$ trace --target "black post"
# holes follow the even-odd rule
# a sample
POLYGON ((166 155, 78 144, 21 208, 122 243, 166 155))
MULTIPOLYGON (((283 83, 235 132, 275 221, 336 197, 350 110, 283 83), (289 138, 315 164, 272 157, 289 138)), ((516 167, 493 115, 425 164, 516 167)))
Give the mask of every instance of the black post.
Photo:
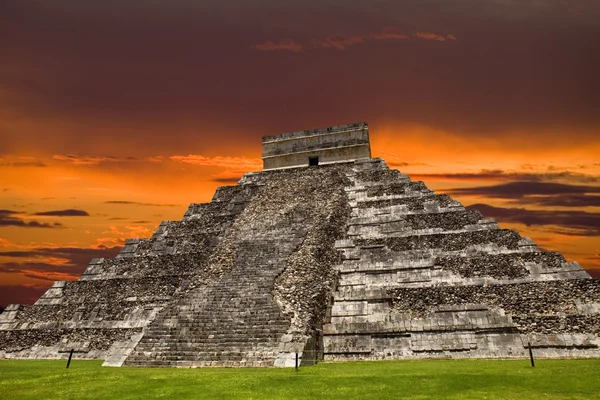
POLYGON ((68 369, 70 365, 71 361, 74 351, 75 350, 71 349, 68 360, 66 367, 68 369))
POLYGON ((533 367, 535 367, 533 354, 531 344, 532 343, 528 342, 529 353, 530 357, 531 365, 533 367))
POLYGON ((298 352, 294 353, 296 354, 295 361, 295 368, 297 372, 298 370, 298 363, 299 359, 298 352))

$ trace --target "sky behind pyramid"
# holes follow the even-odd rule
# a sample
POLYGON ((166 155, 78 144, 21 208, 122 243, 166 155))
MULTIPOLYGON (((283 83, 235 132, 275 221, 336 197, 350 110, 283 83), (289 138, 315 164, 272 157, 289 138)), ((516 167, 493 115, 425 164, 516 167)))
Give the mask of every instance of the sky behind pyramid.
POLYGON ((92 257, 113 257, 128 237, 149 237, 163 219, 180 219, 190 202, 209 201, 218 185, 234 184, 244 172, 260 170, 261 136, 361 121, 369 122, 373 157, 383 157, 389 164, 499 221, 502 227, 516 229, 544 248, 563 252, 569 261, 576 260, 598 277, 600 269, 600 78, 600 5, 594 1, 351 1, 244 1, 212 2, 123 0, 119 2, 9 1, 0 2, 0 184, 0 304, 34 301, 54 280, 75 280, 92 257))

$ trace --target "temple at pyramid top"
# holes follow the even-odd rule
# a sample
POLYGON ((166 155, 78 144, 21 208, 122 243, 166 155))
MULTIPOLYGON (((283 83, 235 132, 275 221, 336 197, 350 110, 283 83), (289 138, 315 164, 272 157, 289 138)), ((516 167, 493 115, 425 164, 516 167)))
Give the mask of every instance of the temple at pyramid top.
POLYGON ((349 162, 364 158, 370 158, 371 154, 368 129, 368 124, 363 122, 318 129, 286 133, 274 136, 266 136, 262 138, 263 154, 263 170, 271 170, 345 162, 349 162))

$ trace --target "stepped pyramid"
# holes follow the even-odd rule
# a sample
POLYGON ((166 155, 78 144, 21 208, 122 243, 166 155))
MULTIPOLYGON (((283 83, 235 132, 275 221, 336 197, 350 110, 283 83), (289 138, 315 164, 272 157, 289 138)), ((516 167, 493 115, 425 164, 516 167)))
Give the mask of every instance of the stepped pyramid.
POLYGON ((105 359, 104 365, 199 367, 211 366, 252 367, 294 366, 297 352, 304 366, 319 360, 365 360, 435 358, 527 358, 529 343, 537 357, 600 357, 600 281, 592 278, 575 262, 567 262, 561 254, 542 251, 530 240, 461 205, 447 195, 434 193, 422 183, 388 167, 382 159, 371 158, 367 123, 358 123, 263 138, 263 172, 245 174, 236 186, 219 187, 210 203, 191 204, 181 221, 164 221, 150 239, 130 239, 115 259, 93 259, 78 282, 57 282, 33 305, 10 305, 0 317, 0 358, 65 358, 72 348, 76 358, 105 359))

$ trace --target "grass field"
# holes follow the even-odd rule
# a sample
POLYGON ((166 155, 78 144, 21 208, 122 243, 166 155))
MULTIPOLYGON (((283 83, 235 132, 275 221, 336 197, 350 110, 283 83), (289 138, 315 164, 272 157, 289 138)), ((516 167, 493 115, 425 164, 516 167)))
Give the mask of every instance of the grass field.
POLYGON ((402 398, 419 399, 437 398, 452 399, 600 399, 600 360, 538 360, 534 369, 527 360, 458 360, 375 362, 321 364, 302 368, 297 372, 293 369, 162 369, 116 368, 101 367, 101 361, 73 361, 69 369, 65 369, 66 361, 16 361, 0 360, 0 399, 145 399, 149 398, 182 399, 394 399, 402 398))

